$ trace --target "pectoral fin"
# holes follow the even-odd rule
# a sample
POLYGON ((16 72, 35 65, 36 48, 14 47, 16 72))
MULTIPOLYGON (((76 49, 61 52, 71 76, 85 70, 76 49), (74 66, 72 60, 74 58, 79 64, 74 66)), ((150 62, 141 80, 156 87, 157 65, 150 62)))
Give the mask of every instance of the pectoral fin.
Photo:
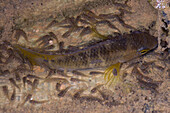
POLYGON ((104 80, 106 81, 106 85, 110 87, 112 84, 113 86, 119 81, 120 77, 120 64, 122 63, 119 63, 115 64, 107 68, 104 73, 104 80))

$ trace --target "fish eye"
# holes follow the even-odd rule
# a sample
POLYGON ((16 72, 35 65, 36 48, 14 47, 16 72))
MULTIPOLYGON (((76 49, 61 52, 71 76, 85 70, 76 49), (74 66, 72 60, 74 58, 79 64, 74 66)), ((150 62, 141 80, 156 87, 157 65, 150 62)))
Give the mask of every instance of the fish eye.
POLYGON ((149 51, 148 49, 144 49, 139 52, 142 54, 144 54, 149 51))

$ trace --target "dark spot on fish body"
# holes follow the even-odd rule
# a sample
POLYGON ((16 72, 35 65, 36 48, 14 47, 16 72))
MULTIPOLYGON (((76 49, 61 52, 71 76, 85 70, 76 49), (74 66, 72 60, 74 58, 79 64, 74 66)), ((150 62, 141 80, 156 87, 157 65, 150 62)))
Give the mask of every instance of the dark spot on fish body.
POLYGON ((70 88, 72 86, 69 86, 59 92, 58 97, 63 97, 67 92, 70 88))
POLYGON ((15 73, 15 76, 17 81, 21 81, 20 75, 17 73, 15 73))
POLYGON ((71 55, 70 58, 71 62, 72 60, 73 62, 77 60, 77 58, 73 55, 71 55))
POLYGON ((117 76, 117 70, 114 68, 112 72, 114 76, 117 76))
POLYGON ((94 59, 99 58, 98 53, 98 48, 93 48, 91 49, 90 50, 90 55, 89 55, 91 59, 94 59))
POLYGON ((64 64, 68 66, 70 61, 70 60, 69 56, 65 56, 67 57, 64 57, 64 64))
POLYGON ((54 62, 56 61, 52 59, 51 62, 55 63, 54 62))
POLYGON ((103 62, 102 60, 98 59, 91 61, 91 64, 99 64, 103 62))
POLYGON ((103 58, 101 59, 106 59, 105 55, 106 57, 109 53, 104 45, 101 45, 99 48, 99 52, 101 57, 103 58))
POLYGON ((48 63, 48 60, 44 59, 43 61, 48 63))
POLYGON ((88 61, 88 56, 86 52, 81 53, 77 54, 79 55, 80 61, 81 62, 83 66, 86 66, 88 63, 87 59, 88 61))
POLYGON ((60 65, 63 63, 63 59, 57 59, 57 64, 60 65))

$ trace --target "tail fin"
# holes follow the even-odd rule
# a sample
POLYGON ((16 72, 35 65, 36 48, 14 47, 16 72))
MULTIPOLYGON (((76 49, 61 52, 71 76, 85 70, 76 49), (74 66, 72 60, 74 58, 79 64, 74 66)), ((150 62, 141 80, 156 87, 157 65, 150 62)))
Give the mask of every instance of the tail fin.
POLYGON ((14 48, 19 54, 23 59, 24 60, 28 60, 31 64, 32 65, 37 65, 41 66, 43 64, 47 64, 49 60, 52 60, 58 56, 59 55, 51 55, 43 53, 40 53, 35 51, 31 49, 26 48, 17 44, 13 45, 14 48))

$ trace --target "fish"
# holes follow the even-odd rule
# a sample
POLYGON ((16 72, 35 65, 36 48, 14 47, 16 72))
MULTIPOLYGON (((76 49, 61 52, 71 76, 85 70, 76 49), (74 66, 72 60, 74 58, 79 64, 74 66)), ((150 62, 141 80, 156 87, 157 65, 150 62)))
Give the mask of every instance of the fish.
POLYGON ((83 89, 79 89, 73 96, 74 99, 80 98, 82 93, 87 89, 85 88, 81 88, 83 89))
POLYGON ((34 100, 30 100, 28 101, 32 104, 41 104, 49 102, 49 100, 40 100, 42 101, 34 100))
POLYGON ((56 89, 57 91, 61 91, 60 88, 62 84, 58 82, 57 84, 56 82, 56 89))
POLYGON ((70 78, 70 81, 75 82, 88 82, 86 80, 75 78, 70 78))
POLYGON ((26 82, 27 84, 33 86, 33 85, 32 81, 31 81, 27 79, 26 82))
POLYGON ((104 74, 104 72, 96 71, 92 71, 88 74, 90 75, 94 75, 92 76, 104 74))
POLYGON ((26 80, 27 82, 27 77, 23 77, 22 79, 23 81, 23 85, 25 89, 26 80))
POLYGON ((38 79, 34 79, 33 83, 32 84, 32 91, 33 91, 38 87, 39 81, 38 79))
POLYGON ((69 83, 67 79, 63 78, 53 77, 49 78, 48 78, 43 81, 44 82, 58 82, 62 81, 64 83, 69 83))
POLYGON ((73 86, 69 86, 59 92, 58 95, 58 97, 63 97, 67 92, 70 88, 71 87, 73 86))
POLYGON ((25 103, 31 99, 32 95, 33 94, 27 94, 27 95, 25 99, 20 105, 22 107, 25 103))
POLYGON ((19 82, 21 81, 21 77, 20 76, 16 71, 15 75, 16 81, 20 81, 19 82))
POLYGON ((10 100, 9 97, 9 91, 7 86, 2 86, 2 88, 4 95, 8 98, 6 99, 10 100))
POLYGON ((15 100, 16 96, 16 91, 14 87, 13 92, 10 99, 11 101, 11 102, 15 100))
POLYGON ((83 47, 79 49, 73 50, 68 50, 64 52, 56 51, 51 52, 49 53, 45 52, 45 53, 33 50, 25 47, 18 44, 14 44, 13 46, 16 51, 21 55, 29 60, 29 62, 33 65, 44 66, 44 64, 52 69, 60 69, 75 70, 90 69, 103 68, 107 68, 104 73, 103 75, 107 85, 109 86, 116 81, 118 81, 120 76, 119 72, 121 64, 127 62, 143 55, 154 49, 158 46, 158 42, 157 37, 150 35, 149 32, 145 31, 141 32, 142 31, 134 31, 129 34, 125 33, 121 35, 116 36, 112 38, 105 38, 101 40, 97 41, 93 44, 83 47), (114 69, 116 73, 116 76, 113 72, 114 69))
POLYGON ((25 77, 32 79, 44 79, 35 75, 29 74, 25 77))
POLYGON ((81 76, 83 77, 87 77, 89 76, 76 70, 74 70, 71 72, 75 75, 81 76))
POLYGON ((91 90, 91 93, 96 93, 98 89, 104 85, 105 84, 100 84, 96 86, 91 90))
POLYGON ((20 90, 20 88, 17 84, 13 78, 9 78, 9 80, 11 83, 12 84, 17 88, 20 90))
POLYGON ((104 100, 94 96, 83 96, 81 97, 80 98, 80 102, 87 101, 91 102, 94 101, 98 102, 102 104, 103 101, 104 100))

